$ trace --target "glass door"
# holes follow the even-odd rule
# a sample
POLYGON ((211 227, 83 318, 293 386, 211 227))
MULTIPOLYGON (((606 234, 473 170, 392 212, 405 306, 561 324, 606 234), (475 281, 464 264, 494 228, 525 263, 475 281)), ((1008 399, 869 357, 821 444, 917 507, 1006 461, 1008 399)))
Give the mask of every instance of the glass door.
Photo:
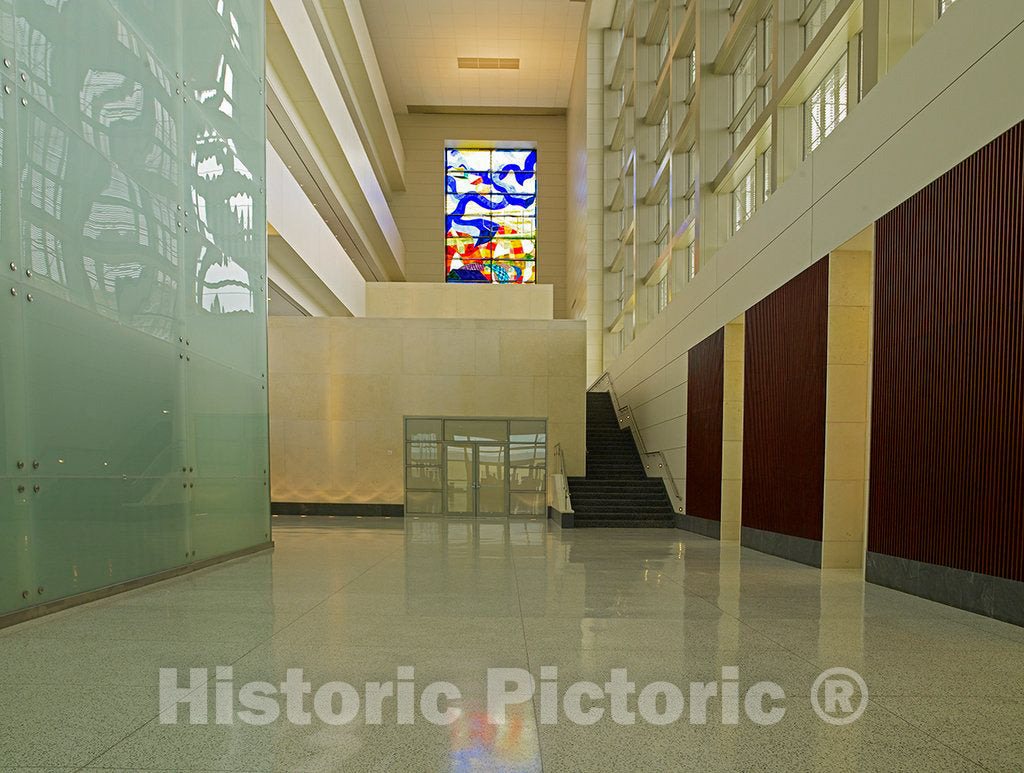
POLYGON ((412 515, 445 515, 502 519, 512 516, 544 516, 546 504, 547 425, 543 419, 523 419, 407 417, 405 421, 406 513, 412 515))
POLYGON ((508 517, 507 457, 507 444, 477 444, 477 478, 476 482, 477 500, 477 515, 483 517, 508 517))
POLYGON ((474 516, 476 512, 476 445, 471 443, 446 443, 445 448, 446 471, 445 510, 448 515, 465 516, 474 516))

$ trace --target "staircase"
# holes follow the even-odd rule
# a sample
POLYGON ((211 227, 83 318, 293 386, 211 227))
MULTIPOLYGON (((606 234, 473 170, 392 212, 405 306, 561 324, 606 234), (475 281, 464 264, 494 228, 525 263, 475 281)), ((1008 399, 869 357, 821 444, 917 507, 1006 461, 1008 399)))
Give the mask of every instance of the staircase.
POLYGON ((648 478, 630 432, 619 428, 616 414, 610 395, 605 392, 587 392, 586 440, 587 450, 586 477, 568 477, 568 484, 574 515, 574 527, 674 528, 674 517, 671 503, 661 478, 648 478))

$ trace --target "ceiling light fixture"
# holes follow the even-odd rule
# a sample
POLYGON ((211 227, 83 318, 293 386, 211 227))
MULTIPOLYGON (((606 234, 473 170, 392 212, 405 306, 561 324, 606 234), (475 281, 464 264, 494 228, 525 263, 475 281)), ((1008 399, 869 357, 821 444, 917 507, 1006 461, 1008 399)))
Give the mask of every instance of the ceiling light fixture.
POLYGON ((497 69, 516 70, 520 69, 520 59, 516 58, 467 57, 458 57, 458 69, 497 69))

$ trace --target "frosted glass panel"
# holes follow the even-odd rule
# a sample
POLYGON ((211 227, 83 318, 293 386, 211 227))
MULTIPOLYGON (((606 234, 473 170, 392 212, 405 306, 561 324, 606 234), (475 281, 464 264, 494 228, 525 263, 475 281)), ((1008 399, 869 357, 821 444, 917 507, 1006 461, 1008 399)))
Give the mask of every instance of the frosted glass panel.
POLYGON ((72 2, 0 1, 0 420, 0 614, 265 543, 269 537, 266 368, 266 244, 264 194, 263 4, 240 0, 80 0, 72 2))

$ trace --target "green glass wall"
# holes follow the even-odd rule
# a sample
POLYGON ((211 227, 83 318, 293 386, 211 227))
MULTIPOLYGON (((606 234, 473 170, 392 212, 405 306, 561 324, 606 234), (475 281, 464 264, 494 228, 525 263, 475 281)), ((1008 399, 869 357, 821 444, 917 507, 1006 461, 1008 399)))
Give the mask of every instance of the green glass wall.
POLYGON ((0 614, 264 543, 269 540, 266 362, 266 269, 264 61, 264 5, 260 0, 0 0, 0 453, 0 614))

